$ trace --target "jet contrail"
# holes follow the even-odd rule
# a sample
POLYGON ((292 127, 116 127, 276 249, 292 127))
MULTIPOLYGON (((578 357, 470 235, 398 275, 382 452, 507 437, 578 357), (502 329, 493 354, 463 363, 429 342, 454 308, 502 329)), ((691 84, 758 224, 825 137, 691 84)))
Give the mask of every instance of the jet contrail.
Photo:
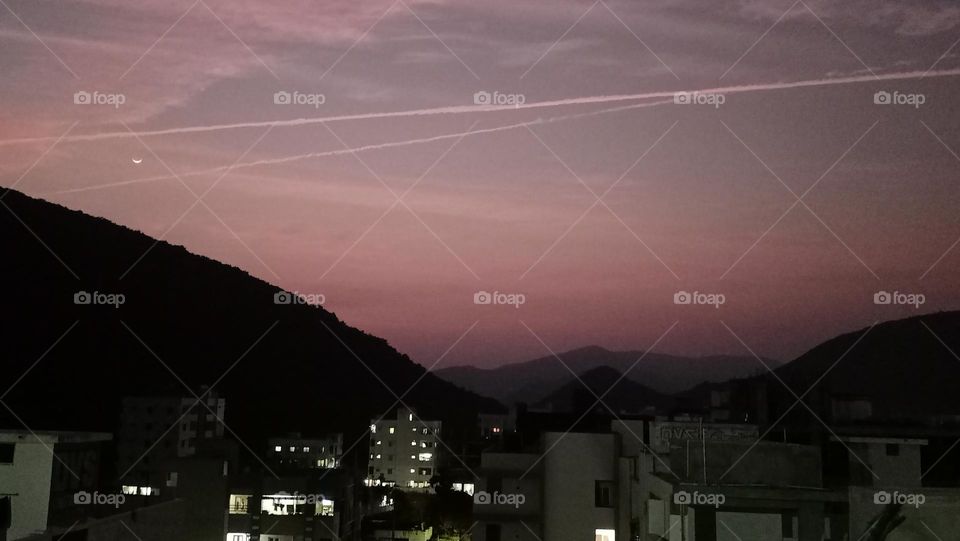
MULTIPOLYGON (((343 155, 366 151, 383 149, 459 138, 474 135, 485 134, 599 115, 672 103, 672 99, 603 109, 588 112, 538 119, 530 121, 421 138, 332 150, 238 163, 231 165, 189 172, 178 175, 180 178, 208 174, 222 173, 240 168, 246 168, 264 165, 272 165, 314 158, 343 155)), ((83 192, 177 178, 170 174, 70 189, 51 192, 42 195, 59 195, 83 192)))
MULTIPOLYGON (((452 106, 412 110, 332 116, 317 118, 303 118, 274 121, 262 121, 174 128, 136 132, 125 131, 65 136, 60 143, 77 142, 136 137, 142 137, 209 132, 234 129, 274 126, 283 127, 308 125, 327 122, 454 114, 492 112, 593 104, 671 97, 680 93, 704 93, 727 94, 861 83, 952 76, 960 75, 960 68, 954 69, 922 72, 918 71, 871 75, 863 75, 789 82, 755 84, 692 90, 665 91, 631 94, 592 96, 502 106, 490 105, 452 106)), ((30 143, 56 141, 57 137, 29 138, 0 140, 0 146, 30 143)))

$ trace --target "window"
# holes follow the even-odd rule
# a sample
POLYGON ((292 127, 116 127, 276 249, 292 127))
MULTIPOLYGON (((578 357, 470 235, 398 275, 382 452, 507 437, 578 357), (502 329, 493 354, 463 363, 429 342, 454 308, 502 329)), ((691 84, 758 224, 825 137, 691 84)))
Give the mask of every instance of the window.
POLYGON ((429 476, 433 473, 431 468, 420 468, 419 471, 419 475, 424 476, 429 476))
POLYGON ((392 434, 396 433, 395 432, 395 427, 390 427, 389 429, 389 433, 392 434))
POLYGON ((14 460, 15 448, 15 444, 9 443, 0 444, 0 464, 12 464, 14 460))
POLYGON ((418 454, 418 460, 421 462, 429 462, 433 459, 433 454, 428 452, 423 452, 418 454))
POLYGON ((900 453, 899 444, 886 444, 886 456, 899 456, 900 453))
POLYGON ((416 446, 417 444, 417 442, 415 441, 411 441, 411 446, 416 446))
POLYGON ((282 447, 278 445, 279 446, 275 446, 274 449, 275 452, 280 452, 282 451, 282 447))
POLYGON ((230 532, 232 533, 227 533, 226 537, 227 541, 250 541, 250 533, 236 533, 230 532))
POLYGON ((302 449, 304 453, 309 453, 310 451, 310 447, 308 446, 304 446, 302 449))
MULTIPOLYGON (((607 508, 614 507, 613 481, 598 481, 595 482, 595 506, 607 508)), ((600 539, 599 534, 598 535, 598 539, 600 539)), ((612 541, 612 537, 609 539, 612 541)))
POLYGON ((412 422, 413 420, 413 415, 411 412, 408 416, 408 421, 412 422))
POLYGON ((232 494, 231 493, 229 503, 229 514, 245 514, 249 513, 249 500, 252 495, 232 494))
POLYGON ((611 529, 595 529, 595 541, 615 541, 615 530, 611 529))
POLYGON ((334 516, 334 501, 326 499, 322 499, 316 503, 316 515, 321 516, 334 516))
POLYGON ((377 426, 375 424, 371 424, 370 427, 370 429, 371 433, 375 434, 377 430, 377 426))
POLYGON ((412 474, 416 473, 416 472, 415 468, 410 468, 409 473, 412 474))
POLYGON ((289 449, 290 452, 295 452, 295 446, 290 446, 289 449))

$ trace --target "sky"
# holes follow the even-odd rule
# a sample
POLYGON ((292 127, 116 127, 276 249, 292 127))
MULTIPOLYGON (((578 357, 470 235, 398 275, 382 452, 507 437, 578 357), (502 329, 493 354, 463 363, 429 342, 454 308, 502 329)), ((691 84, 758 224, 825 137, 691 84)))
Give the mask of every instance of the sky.
POLYGON ((960 82, 960 8, 951 2, 917 1, 598 1, 292 0, 276 5, 254 0, 1 0, 0 10, 0 184, 127 226, 245 270, 286 290, 313 296, 348 323, 384 338, 424 366, 497 365, 589 345, 690 355, 735 354, 790 360, 823 340, 880 321, 960 307, 960 213, 960 131, 956 97, 960 82))

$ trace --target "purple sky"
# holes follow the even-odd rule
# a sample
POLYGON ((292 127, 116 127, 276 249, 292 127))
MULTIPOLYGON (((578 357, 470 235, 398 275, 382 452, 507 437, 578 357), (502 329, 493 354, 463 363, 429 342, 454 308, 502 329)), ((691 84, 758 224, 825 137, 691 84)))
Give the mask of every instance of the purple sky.
POLYGON ((786 360, 833 335, 882 320, 959 307, 960 223, 960 132, 956 97, 960 76, 942 74, 960 68, 960 8, 947 1, 825 1, 505 2, 291 0, 278 6, 250 0, 92 1, 5 0, 0 12, 0 184, 117 222, 236 266, 289 290, 326 296, 326 307, 351 324, 381 336, 428 367, 449 350, 439 366, 472 363, 488 366, 591 344, 697 355, 753 352, 786 360), (674 104, 672 97, 491 111, 472 111, 184 132, 177 128, 473 106, 476 91, 521 94, 526 103, 587 97, 677 91, 760 84, 760 90, 722 93, 723 104, 674 104), (876 305, 874 292, 923 293, 923 306, 876 305), (521 307, 474 304, 477 291, 523 294, 521 307), (720 307, 674 304, 677 291, 723 294, 720 307), (120 106, 73 103, 78 91, 124 96, 120 106), (273 103, 277 91, 325 96, 323 105, 273 103), (879 90, 922 105, 874 103, 879 90), (830 79, 837 84, 776 89, 781 83, 830 79), (669 103, 603 113, 608 108, 661 100, 669 103), (173 134, 131 136, 136 132, 173 129, 173 134), (91 140, 77 136, 98 133, 120 134, 91 140))

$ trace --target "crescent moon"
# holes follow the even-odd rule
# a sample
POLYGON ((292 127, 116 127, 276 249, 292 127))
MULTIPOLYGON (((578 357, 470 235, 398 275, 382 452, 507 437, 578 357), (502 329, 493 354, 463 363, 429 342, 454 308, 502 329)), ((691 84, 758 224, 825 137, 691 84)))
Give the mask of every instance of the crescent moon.
POLYGON ((142 158, 138 159, 134 158, 133 160, 132 158, 133 163, 138 164, 142 163, 142 158))

